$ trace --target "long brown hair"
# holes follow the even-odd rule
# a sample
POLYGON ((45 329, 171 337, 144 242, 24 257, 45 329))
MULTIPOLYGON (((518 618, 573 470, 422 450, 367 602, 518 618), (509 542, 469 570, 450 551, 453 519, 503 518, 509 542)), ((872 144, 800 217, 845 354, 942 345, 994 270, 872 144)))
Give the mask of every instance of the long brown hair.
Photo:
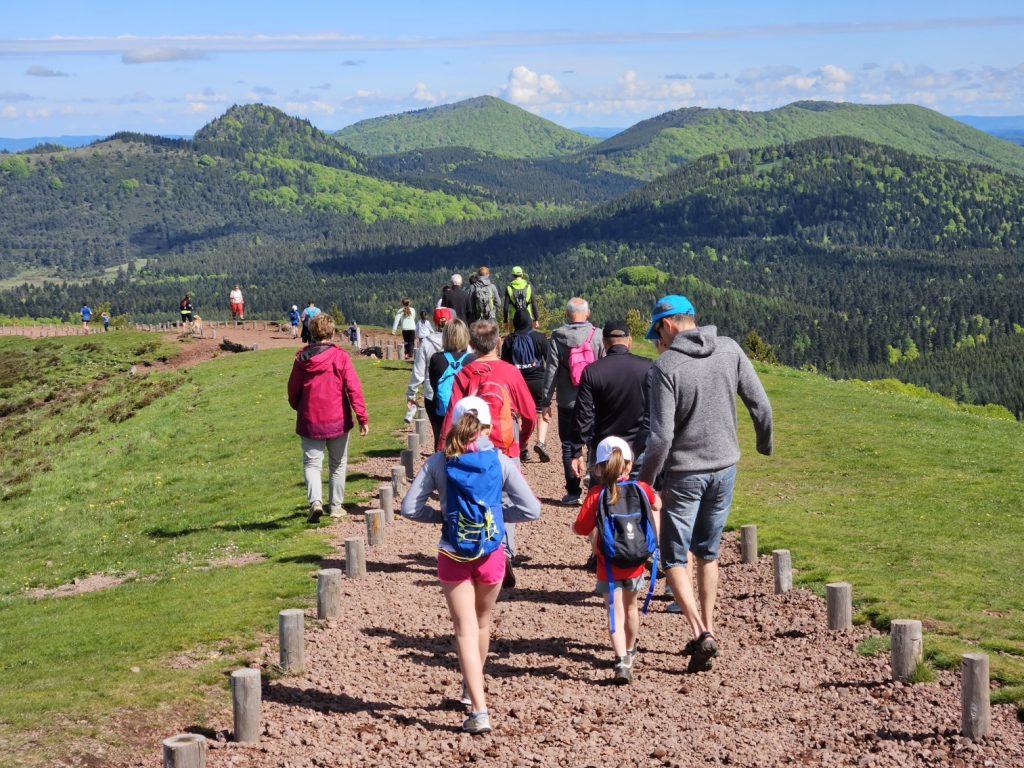
POLYGON ((446 458, 453 458, 463 454, 476 438, 480 432, 483 426, 475 413, 467 410, 456 423, 452 425, 446 437, 445 454, 446 458))
POLYGON ((408 298, 402 298, 402 312, 404 316, 408 316, 412 313, 411 304, 411 300, 408 298))
POLYGON ((610 457, 600 466, 600 474, 602 482, 608 494, 609 502, 613 504, 618 501, 619 491, 617 482, 620 477, 627 473, 627 469, 630 463, 623 455, 621 449, 613 446, 610 457))

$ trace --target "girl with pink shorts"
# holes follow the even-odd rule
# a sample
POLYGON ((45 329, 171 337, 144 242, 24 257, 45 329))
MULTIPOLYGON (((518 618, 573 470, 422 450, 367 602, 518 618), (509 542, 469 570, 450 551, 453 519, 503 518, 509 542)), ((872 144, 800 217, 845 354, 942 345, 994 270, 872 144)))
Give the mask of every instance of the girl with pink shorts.
MULTIPOLYGON (((443 527, 438 549, 438 574, 454 629, 458 657, 463 679, 463 703, 470 705, 469 716, 462 725, 462 730, 471 733, 485 733, 491 730, 484 687, 483 667, 488 652, 490 635, 490 615, 498 597, 505 570, 504 547, 498 546, 488 554, 472 559, 459 558, 454 542, 446 540, 447 527, 443 527)), ((498 527, 503 528, 504 522, 525 522, 539 518, 540 505, 516 465, 501 452, 496 450, 488 437, 491 425, 491 416, 486 402, 476 397, 464 397, 455 404, 451 429, 447 435, 445 451, 434 453, 424 464, 402 502, 400 515, 412 520, 437 524, 445 522, 445 512, 448 508, 446 467, 449 461, 466 453, 494 451, 498 461, 493 465, 501 474, 504 506, 494 511, 502 517, 498 527), (430 496, 436 490, 441 501, 438 509, 429 505, 430 496)))

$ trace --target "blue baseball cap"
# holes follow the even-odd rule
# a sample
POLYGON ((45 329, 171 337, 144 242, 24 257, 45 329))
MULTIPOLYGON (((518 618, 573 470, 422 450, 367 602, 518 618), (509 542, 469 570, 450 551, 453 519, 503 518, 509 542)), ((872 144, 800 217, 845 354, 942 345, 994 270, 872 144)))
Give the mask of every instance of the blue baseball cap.
POLYGON ((651 315, 651 323, 645 337, 649 341, 657 338, 655 327, 658 321, 664 318, 682 314, 689 315, 696 315, 693 305, 686 297, 679 295, 667 295, 656 302, 652 308, 651 315))

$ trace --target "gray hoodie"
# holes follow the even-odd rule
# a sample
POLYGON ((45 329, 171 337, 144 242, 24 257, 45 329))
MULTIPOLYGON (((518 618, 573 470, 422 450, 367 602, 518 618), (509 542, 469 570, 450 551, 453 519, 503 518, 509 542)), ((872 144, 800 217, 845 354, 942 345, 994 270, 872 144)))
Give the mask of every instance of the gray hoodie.
POLYGON ((434 392, 429 379, 428 373, 430 358, 437 352, 442 351, 442 334, 440 330, 436 330, 420 339, 420 344, 416 352, 407 390, 407 399, 412 400, 416 395, 419 387, 422 383, 425 400, 434 400, 434 392))
POLYGON ((595 360, 604 357, 605 351, 602 342, 602 330, 593 326, 588 320, 564 324, 552 332, 549 346, 542 389, 541 407, 546 407, 551 404, 552 396, 556 394, 558 408, 572 409, 575 404, 578 388, 572 384, 568 365, 569 351, 584 342, 591 329, 595 330, 590 344, 595 352, 595 360))
POLYGON ((771 405, 756 372, 740 346, 731 338, 717 336, 716 326, 703 326, 677 334, 668 350, 662 353, 653 366, 650 396, 650 434, 640 475, 641 480, 651 483, 663 469, 668 472, 709 472, 734 465, 741 458, 737 434, 736 395, 740 396, 750 413, 756 433, 756 448, 759 453, 770 455, 773 449, 771 405))

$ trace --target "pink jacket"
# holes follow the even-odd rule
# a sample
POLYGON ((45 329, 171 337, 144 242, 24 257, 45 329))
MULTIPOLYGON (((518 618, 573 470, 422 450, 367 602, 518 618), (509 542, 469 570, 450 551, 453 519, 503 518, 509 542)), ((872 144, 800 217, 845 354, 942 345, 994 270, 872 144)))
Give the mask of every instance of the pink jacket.
POLYGON ((352 410, 361 425, 368 425, 368 417, 359 379, 347 353, 332 344, 328 345, 310 345, 297 353, 288 384, 288 396, 291 407, 297 411, 296 434, 315 439, 327 439, 340 436, 353 428, 352 410))

